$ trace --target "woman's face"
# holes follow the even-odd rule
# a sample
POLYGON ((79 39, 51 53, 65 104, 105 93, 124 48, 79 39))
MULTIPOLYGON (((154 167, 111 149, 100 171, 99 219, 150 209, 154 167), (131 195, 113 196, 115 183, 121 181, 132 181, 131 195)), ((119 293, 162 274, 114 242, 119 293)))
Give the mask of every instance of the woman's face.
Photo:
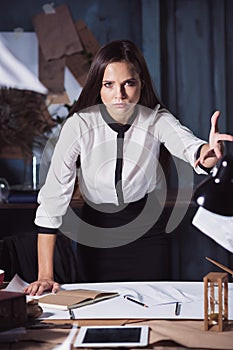
POLYGON ((126 123, 128 119, 131 115, 134 107, 138 102, 140 98, 141 92, 141 81, 139 75, 135 70, 133 66, 125 61, 121 61, 108 64, 105 70, 102 83, 102 87, 100 91, 100 95, 103 103, 106 107, 110 115, 117 121, 121 123, 126 123))

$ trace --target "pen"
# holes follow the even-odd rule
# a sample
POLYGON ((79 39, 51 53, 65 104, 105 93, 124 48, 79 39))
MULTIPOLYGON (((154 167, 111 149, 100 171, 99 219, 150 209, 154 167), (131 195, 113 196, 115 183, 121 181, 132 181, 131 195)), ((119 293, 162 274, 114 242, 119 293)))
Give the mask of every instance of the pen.
POLYGON ((180 315, 181 305, 179 302, 176 302, 175 307, 175 314, 176 316, 180 315))
POLYGON ((144 307, 148 307, 149 306, 143 303, 128 296, 124 296, 124 299, 126 299, 135 303, 144 307))
POLYGON ((75 316, 73 310, 69 308, 69 312, 70 318, 71 320, 75 320, 75 316))

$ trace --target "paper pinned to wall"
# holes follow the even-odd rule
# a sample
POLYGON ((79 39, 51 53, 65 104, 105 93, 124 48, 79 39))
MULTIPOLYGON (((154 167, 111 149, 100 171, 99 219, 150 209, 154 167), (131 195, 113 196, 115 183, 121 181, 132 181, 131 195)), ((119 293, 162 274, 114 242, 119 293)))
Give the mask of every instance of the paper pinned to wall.
MULTIPOLYGON (((39 50, 38 40, 35 32, 24 32, 20 33, 8 32, 1 32, 0 36, 4 41, 7 45, 7 47, 12 53, 31 73, 39 84, 47 93, 47 88, 42 84, 38 78, 39 65, 38 60, 38 48, 39 50)), ((57 114, 62 117, 67 115, 67 109, 62 105, 69 101, 73 102, 79 95, 82 89, 80 85, 73 75, 67 67, 65 67, 65 71, 64 84, 65 89, 64 93, 59 95, 51 94, 47 95, 49 99, 49 103, 52 104, 49 108, 52 114, 57 114)), ((17 70, 17 73, 24 82, 26 76, 23 77, 22 70, 17 70)), ((0 62, 4 56, 1 53, 0 62)), ((0 83, 1 83, 2 74, 0 74, 0 83)), ((26 83, 30 83, 29 79, 26 83)), ((18 84, 15 88, 19 88, 18 84)), ((0 73, 2 68, 0 66, 0 73)))
MULTIPOLYGON (((36 74, 34 74, 31 70, 27 68, 28 66, 15 55, 10 48, 8 41, 4 37, 4 36, 0 34, 0 53, 1 51, 0 60, 0 86, 33 91, 43 94, 47 94, 47 89, 39 80, 36 74)), ((21 34, 19 38, 13 33, 15 40, 20 40, 21 34)))

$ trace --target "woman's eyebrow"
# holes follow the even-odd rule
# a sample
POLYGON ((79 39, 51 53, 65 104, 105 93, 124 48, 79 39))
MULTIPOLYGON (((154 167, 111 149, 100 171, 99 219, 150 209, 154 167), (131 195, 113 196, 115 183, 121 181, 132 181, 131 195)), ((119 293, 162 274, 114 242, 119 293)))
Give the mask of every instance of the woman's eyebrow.
MULTIPOLYGON (((132 81, 136 81, 136 78, 132 77, 130 78, 128 78, 121 82, 121 84, 124 84, 125 82, 132 81)), ((101 82, 113 82, 115 81, 110 79, 106 79, 101 82)))

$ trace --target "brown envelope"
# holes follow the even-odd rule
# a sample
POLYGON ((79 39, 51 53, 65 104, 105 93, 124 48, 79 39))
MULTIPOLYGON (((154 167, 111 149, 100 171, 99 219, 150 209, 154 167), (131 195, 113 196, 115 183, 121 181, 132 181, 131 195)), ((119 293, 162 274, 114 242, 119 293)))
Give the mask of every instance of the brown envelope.
POLYGON ((32 19, 35 31, 37 35, 41 49, 46 60, 52 60, 57 59, 82 51, 83 49, 82 45, 77 32, 67 5, 64 4, 54 8, 56 13, 47 14, 42 12, 34 16, 32 19))
POLYGON ((64 76, 65 62, 65 58, 58 59, 50 61, 45 60, 44 56, 42 52, 41 48, 39 48, 39 78, 42 83, 48 88, 49 92, 53 92, 54 93, 59 94, 63 93, 65 89, 64 86, 64 76))
POLYGON ((99 44, 94 36, 90 30, 89 30, 84 21, 80 20, 75 24, 79 36, 81 40, 84 50, 83 52, 72 55, 66 58, 66 64, 69 69, 81 86, 85 85, 86 78, 90 67, 91 61, 93 57, 99 49, 99 44))

